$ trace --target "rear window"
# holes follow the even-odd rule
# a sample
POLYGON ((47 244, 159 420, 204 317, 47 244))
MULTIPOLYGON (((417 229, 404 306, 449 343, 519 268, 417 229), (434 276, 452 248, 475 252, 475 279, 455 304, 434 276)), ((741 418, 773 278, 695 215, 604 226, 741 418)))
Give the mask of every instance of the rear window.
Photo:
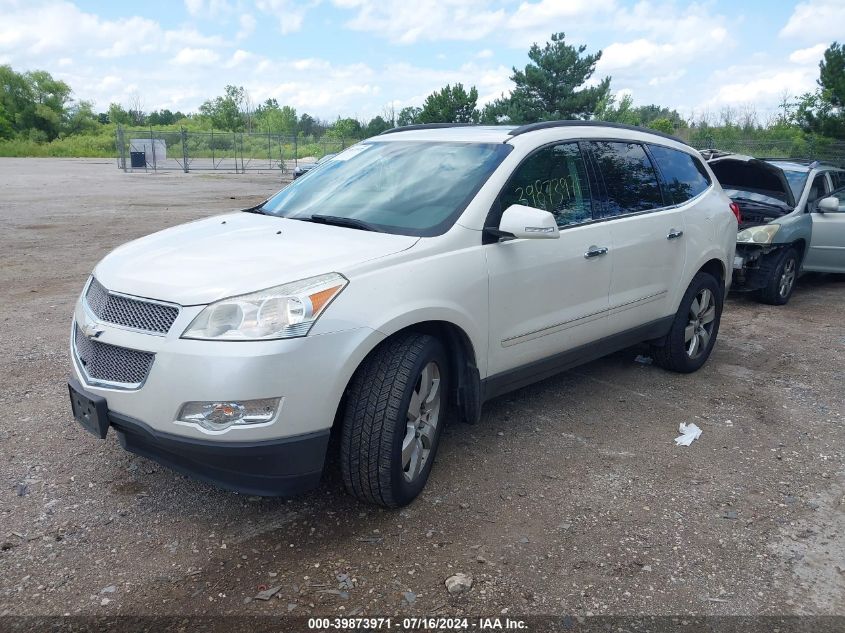
POLYGON ((662 175, 665 185, 664 192, 670 203, 681 204, 695 197, 706 190, 710 184, 710 180, 704 167, 697 159, 685 152, 657 145, 650 145, 649 149, 662 175))
POLYGON ((589 143, 603 182, 606 196, 604 208, 600 217, 610 217, 650 210, 664 205, 655 170, 642 145, 635 143, 608 141, 594 141, 589 143))

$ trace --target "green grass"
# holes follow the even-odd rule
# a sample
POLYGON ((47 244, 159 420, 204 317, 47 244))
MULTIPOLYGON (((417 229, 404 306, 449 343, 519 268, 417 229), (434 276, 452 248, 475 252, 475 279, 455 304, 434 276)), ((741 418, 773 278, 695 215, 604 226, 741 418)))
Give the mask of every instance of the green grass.
POLYGON ((22 139, 0 140, 0 157, 104 157, 113 158, 115 154, 115 146, 114 135, 110 134, 85 135, 73 136, 57 139, 50 142, 38 142, 28 139, 22 139))

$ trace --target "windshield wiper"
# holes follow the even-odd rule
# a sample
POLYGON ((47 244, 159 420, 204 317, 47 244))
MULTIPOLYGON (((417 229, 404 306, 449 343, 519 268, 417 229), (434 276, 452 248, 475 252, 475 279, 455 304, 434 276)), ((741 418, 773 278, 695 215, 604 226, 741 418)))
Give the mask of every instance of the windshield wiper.
POLYGON ((359 219, 338 216, 318 214, 314 214, 307 218, 294 218, 323 224, 356 229, 375 232, 383 232, 374 225, 359 219))
POLYGON ((260 214, 265 214, 269 215, 263 207, 264 203, 260 204, 250 208, 244 209, 243 208, 243 212, 253 213, 260 214))

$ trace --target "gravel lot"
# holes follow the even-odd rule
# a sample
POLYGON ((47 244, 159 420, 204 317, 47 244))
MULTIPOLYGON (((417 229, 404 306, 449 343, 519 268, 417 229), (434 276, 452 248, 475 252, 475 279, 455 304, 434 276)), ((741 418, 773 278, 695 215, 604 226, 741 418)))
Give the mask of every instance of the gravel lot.
POLYGON ((118 244, 170 225, 253 204, 280 187, 279 174, 123 174, 108 160, 0 159, 0 346, 0 404, 5 412, 0 432, 0 615, 123 614, 493 614, 845 614, 845 320, 845 276, 805 276, 788 306, 778 309, 735 296, 728 301, 715 354, 701 372, 690 376, 673 375, 634 360, 641 349, 624 351, 488 403, 478 426, 454 425, 447 430, 432 477, 422 497, 401 512, 363 506, 346 495, 335 471, 316 492, 287 501, 239 496, 196 482, 121 450, 113 433, 105 442, 94 439, 71 420, 67 395, 69 321, 75 299, 95 262, 118 244), (704 434, 689 448, 672 443, 681 421, 696 422, 704 434), (449 596, 443 580, 459 571, 475 579, 468 594, 449 596), (266 587, 281 587, 270 601, 251 599, 266 587))

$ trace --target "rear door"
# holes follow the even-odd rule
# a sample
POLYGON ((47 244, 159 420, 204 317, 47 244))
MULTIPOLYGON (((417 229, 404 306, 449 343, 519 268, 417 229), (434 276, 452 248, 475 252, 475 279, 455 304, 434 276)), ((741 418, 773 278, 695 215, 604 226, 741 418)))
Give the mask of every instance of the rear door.
MULTIPOLYGON (((614 333, 626 331, 650 323, 673 313, 675 292, 685 264, 686 249, 684 213, 686 205, 673 203, 670 190, 665 201, 660 182, 660 176, 644 143, 610 140, 589 142, 589 146, 602 186, 602 201, 601 214, 610 229, 613 259, 609 299, 609 326, 614 333)), ((682 182, 678 190, 685 190, 682 182)))
MULTIPOLYGON (((831 192, 832 183, 827 181, 828 174, 820 174, 815 177, 807 205, 807 211, 810 215, 812 222, 811 242, 802 266, 806 270, 822 272, 845 272, 845 187, 831 192), (826 196, 838 197, 840 203, 838 212, 820 212, 818 206, 819 201, 826 196)), ((833 172, 828 175, 845 186, 845 178, 838 172, 833 172)))
POLYGON ((489 374, 494 375, 525 366, 602 338, 608 333, 607 312, 612 260, 609 231, 606 223, 593 221, 593 194, 585 160, 576 142, 562 142, 538 149, 518 167, 501 193, 487 222, 487 226, 497 226, 503 210, 517 203, 549 211, 555 216, 560 232, 559 239, 537 240, 518 239, 485 245, 489 274, 489 374))

